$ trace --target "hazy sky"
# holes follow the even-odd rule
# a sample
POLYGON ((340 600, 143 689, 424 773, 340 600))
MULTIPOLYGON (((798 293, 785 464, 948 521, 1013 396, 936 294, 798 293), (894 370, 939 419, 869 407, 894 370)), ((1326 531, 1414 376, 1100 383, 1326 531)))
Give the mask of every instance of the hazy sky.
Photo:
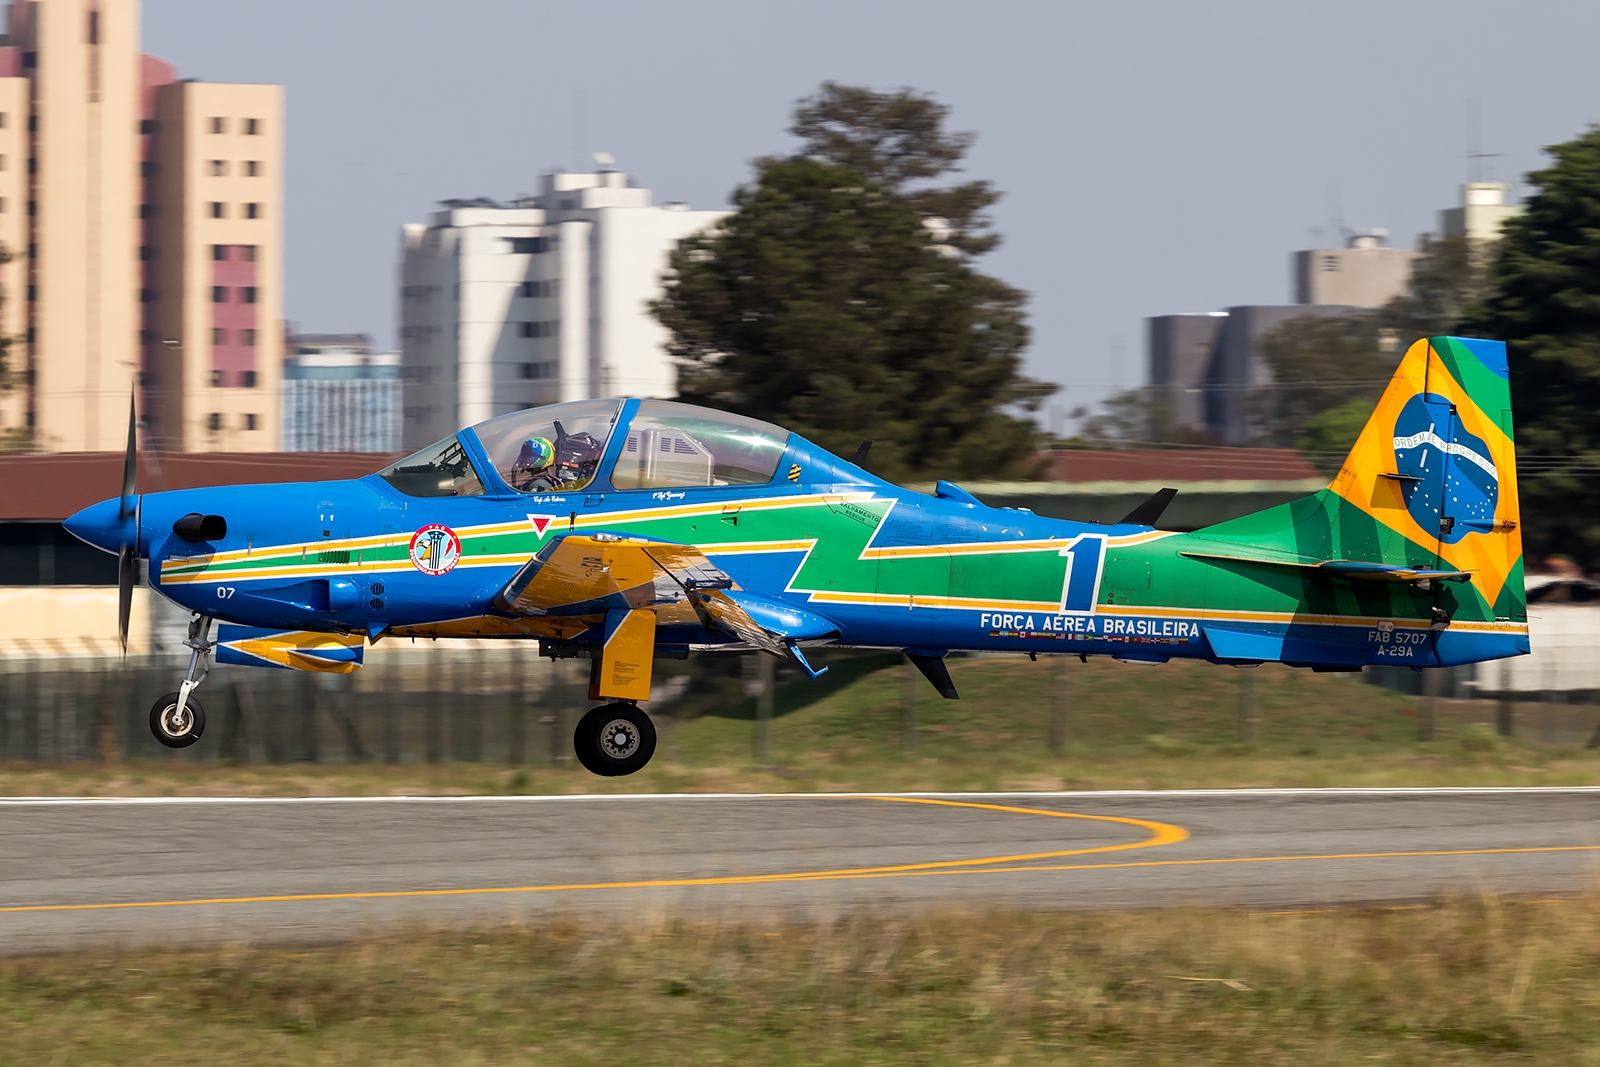
POLYGON ((542 169, 578 166, 603 149, 665 200, 722 207, 757 155, 785 151, 791 104, 824 80, 929 91, 953 107, 953 127, 980 135, 967 169, 1006 193, 995 214, 1004 242, 985 268, 1032 293, 1029 372, 1065 387, 1051 403, 1066 409, 1143 380, 1145 315, 1289 300, 1289 252, 1327 242, 1334 224, 1388 227, 1401 245, 1436 226, 1436 210, 1456 204, 1466 172, 1468 100, 1480 99, 1487 177, 1517 180, 1542 161, 1541 146, 1570 138, 1600 118, 1600 3, 1578 0, 1513 4, 1480 0, 1152 3, 871 2, 608 2, 548 4, 521 0, 145 0, 144 49, 178 63, 181 76, 287 85, 287 316, 309 332, 372 332, 383 345, 395 344, 397 233, 402 222, 423 220, 437 199, 531 192, 542 169))

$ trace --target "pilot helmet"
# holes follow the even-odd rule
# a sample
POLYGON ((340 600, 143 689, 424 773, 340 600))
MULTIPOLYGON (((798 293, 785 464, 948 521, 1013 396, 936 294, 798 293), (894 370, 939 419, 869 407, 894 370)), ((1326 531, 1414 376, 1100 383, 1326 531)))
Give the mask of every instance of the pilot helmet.
POLYGON ((550 466, 555 457, 555 447, 549 439, 542 437, 534 437, 525 440, 512 468, 515 471, 539 472, 550 466))

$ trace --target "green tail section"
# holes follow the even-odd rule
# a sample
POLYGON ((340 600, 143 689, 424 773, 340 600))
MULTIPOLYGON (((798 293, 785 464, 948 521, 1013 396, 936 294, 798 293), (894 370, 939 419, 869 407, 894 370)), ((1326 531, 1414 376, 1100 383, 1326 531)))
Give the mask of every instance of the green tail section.
POLYGON ((1304 499, 1199 530, 1195 537, 1250 548, 1260 557, 1305 564, 1341 561, 1417 571, 1465 574, 1469 579, 1452 585, 1453 612, 1466 619, 1526 619, 1526 607, 1509 382, 1504 343, 1451 337, 1418 340, 1405 355, 1339 473, 1326 489, 1304 499))

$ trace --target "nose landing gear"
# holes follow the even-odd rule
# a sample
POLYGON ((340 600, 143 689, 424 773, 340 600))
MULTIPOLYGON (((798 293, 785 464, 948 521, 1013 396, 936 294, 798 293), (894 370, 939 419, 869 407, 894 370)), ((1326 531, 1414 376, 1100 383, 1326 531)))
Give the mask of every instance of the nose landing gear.
POLYGON ((578 723, 574 735, 575 755, 585 768, 598 775, 610 777, 630 775, 643 768, 651 758, 656 748, 656 733, 650 718, 634 704, 618 702, 591 709, 578 723))
POLYGON ((192 650, 187 672, 179 691, 163 695, 151 708, 149 719, 151 730, 157 741, 168 748, 185 748, 197 742, 203 734, 206 722, 204 708, 193 697, 193 691, 209 673, 210 655, 216 643, 210 639, 211 617, 197 615, 190 623, 186 646, 192 650))

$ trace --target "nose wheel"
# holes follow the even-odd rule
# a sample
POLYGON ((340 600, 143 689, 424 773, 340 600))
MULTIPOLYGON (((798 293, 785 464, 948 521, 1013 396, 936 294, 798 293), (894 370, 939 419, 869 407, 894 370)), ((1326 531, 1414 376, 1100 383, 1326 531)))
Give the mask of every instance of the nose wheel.
POLYGON ((194 744, 202 736, 206 720, 203 708, 193 696, 193 691, 208 674, 211 651, 215 644, 210 638, 212 618, 198 615, 190 622, 188 638, 184 644, 191 649, 189 666, 179 691, 165 695, 152 706, 149 719, 151 731, 159 743, 170 748, 183 748, 194 744))
POLYGON ((612 777, 629 775, 643 768, 652 757, 656 746, 656 733, 652 722, 644 712, 633 704, 615 703, 591 709, 577 724, 574 736, 575 754, 584 767, 597 775, 612 777))
POLYGON ((159 699, 150 710, 149 722, 153 734, 160 743, 169 748, 182 748, 190 746, 200 739, 204 731, 206 719, 204 709, 191 693, 180 705, 180 692, 172 692, 159 699))

